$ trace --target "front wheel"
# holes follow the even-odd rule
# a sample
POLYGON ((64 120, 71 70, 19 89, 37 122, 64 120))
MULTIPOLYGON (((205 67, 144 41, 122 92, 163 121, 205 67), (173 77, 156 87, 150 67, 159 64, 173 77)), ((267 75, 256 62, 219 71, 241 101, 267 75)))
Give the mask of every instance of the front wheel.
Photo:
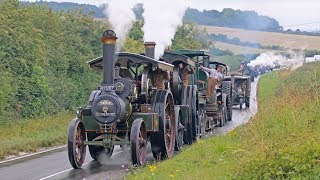
POLYGON ((82 122, 77 118, 76 118, 72 120, 69 126, 68 139, 68 153, 69 161, 73 168, 78 169, 79 167, 80 169, 83 164, 85 159, 86 151, 86 147, 84 144, 84 143, 86 140, 86 136, 84 126, 82 122))
POLYGON ((144 166, 146 162, 147 148, 147 133, 145 125, 143 119, 138 119, 134 121, 132 125, 130 137, 131 137, 130 141, 131 147, 131 154, 132 164, 135 165, 144 166))

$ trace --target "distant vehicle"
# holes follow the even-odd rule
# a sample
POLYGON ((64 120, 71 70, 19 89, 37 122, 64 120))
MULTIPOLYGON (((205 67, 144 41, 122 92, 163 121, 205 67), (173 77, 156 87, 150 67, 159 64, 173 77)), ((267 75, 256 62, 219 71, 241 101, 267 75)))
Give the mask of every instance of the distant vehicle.
POLYGON ((312 62, 316 61, 315 58, 316 57, 306 57, 305 62, 312 62))
POLYGON ((250 100, 251 84, 250 77, 248 76, 243 76, 233 75, 230 77, 231 79, 233 90, 232 89, 233 95, 232 94, 233 99, 233 106, 238 106, 238 104, 241 111, 243 108, 243 104, 247 108, 251 107, 250 106, 250 100))
POLYGON ((315 62, 316 61, 320 61, 320 55, 314 55, 315 62))
POLYGON ((258 76, 259 73, 257 68, 255 68, 248 66, 248 63, 250 62, 244 61, 243 61, 240 66, 240 72, 242 75, 246 75, 250 77, 250 81, 253 82, 254 82, 254 78, 258 76))

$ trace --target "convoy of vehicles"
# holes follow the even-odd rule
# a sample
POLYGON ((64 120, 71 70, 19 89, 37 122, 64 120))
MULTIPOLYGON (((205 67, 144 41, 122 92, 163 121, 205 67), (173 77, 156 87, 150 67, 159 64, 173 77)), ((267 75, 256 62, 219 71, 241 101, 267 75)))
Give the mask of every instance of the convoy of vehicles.
MULTIPOLYGON (((167 52, 158 60, 154 58, 155 42, 145 43, 145 55, 123 52, 115 53, 116 34, 111 30, 106 30, 101 38, 103 45, 103 57, 88 62, 91 68, 102 72, 103 80, 100 86, 90 94, 87 106, 78 109, 76 118, 72 120, 69 127, 68 144, 68 154, 71 165, 75 168, 80 168, 84 162, 87 145, 91 156, 94 160, 98 160, 100 154, 111 156, 115 145, 130 146, 132 164, 142 166, 146 164, 147 150, 147 143, 151 144, 152 153, 155 159, 162 159, 173 156, 174 151, 179 151, 183 144, 191 144, 197 139, 218 126, 224 126, 227 122, 232 120, 232 106, 239 101, 244 102, 249 106, 246 100, 248 96, 233 93, 238 86, 238 79, 228 75, 229 69, 227 65, 219 62, 210 61, 210 55, 202 51, 196 51, 184 50, 167 52), (206 100, 205 96, 208 84, 208 73, 201 69, 199 65, 212 68, 223 67, 223 80, 216 86, 216 90, 212 93, 210 102, 206 100)), ((250 94, 250 88, 246 88, 246 94, 250 94)))

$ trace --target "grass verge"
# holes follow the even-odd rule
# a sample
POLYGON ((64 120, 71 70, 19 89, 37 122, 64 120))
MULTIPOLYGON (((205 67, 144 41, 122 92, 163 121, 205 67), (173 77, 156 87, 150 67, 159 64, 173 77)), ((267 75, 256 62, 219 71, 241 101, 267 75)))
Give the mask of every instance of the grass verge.
POLYGON ((68 127, 71 120, 74 116, 74 114, 68 113, 62 113, 49 117, 36 119, 13 121, 11 121, 0 124, 0 159, 2 159, 9 155, 18 155, 19 152, 34 152, 40 148, 66 144, 67 139, 68 127))
POLYGON ((185 149, 179 154, 168 160, 145 167, 131 172, 126 178, 131 179, 240 179, 265 179, 302 178, 311 179, 320 177, 320 108, 319 100, 320 84, 320 63, 310 63, 303 66, 294 71, 279 71, 270 73, 263 76, 259 83, 258 97, 259 105, 259 110, 255 117, 250 120, 248 124, 235 129, 224 136, 213 137, 209 139, 197 141, 194 145, 185 149))

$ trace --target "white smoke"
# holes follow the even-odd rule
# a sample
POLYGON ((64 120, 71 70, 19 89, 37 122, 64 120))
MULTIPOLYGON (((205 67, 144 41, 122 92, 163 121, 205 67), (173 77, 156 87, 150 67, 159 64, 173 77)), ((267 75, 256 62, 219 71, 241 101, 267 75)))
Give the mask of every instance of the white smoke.
POLYGON ((253 67, 265 67, 269 66, 273 68, 274 66, 275 68, 275 62, 278 61, 279 63, 282 62, 286 61, 287 59, 286 57, 281 55, 277 55, 272 52, 266 52, 268 53, 263 53, 261 54, 254 60, 249 63, 248 66, 253 67))
POLYGON ((288 51, 290 52, 286 52, 292 57, 290 58, 289 58, 286 56, 280 54, 276 54, 272 52, 263 53, 254 60, 247 65, 253 68, 256 67, 269 67, 274 68, 276 65, 277 64, 281 66, 285 66, 294 68, 294 69, 302 65, 303 60, 304 62, 304 57, 302 52, 298 52, 288 51))
POLYGON ((126 39, 128 33, 132 27, 133 23, 136 19, 136 17, 132 9, 135 5, 138 2, 135 0, 111 0, 107 7, 106 12, 106 13, 115 33, 116 33, 118 38, 117 43, 117 50, 120 50, 122 46, 126 39))
POLYGON ((182 21, 186 8, 186 0, 144 0, 143 4, 144 10, 143 16, 144 18, 144 25, 142 29, 144 33, 144 42, 150 41, 154 41, 156 44, 155 54, 155 58, 158 59, 163 53, 166 48, 172 44, 172 40, 178 27, 182 25, 182 21))

